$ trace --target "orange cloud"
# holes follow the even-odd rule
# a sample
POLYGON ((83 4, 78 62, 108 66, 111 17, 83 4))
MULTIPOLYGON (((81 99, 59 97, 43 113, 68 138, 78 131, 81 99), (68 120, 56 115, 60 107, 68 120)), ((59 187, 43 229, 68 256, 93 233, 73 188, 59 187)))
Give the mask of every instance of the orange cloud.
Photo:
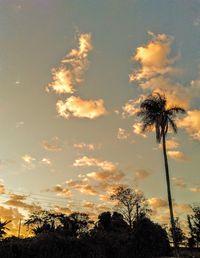
POLYGON ((51 141, 47 142, 48 141, 43 141, 42 146, 45 150, 53 152, 57 152, 62 151, 62 147, 59 141, 58 137, 54 137, 51 141))
POLYGON ((183 128, 195 139, 196 139, 200 140, 200 110, 192 110, 187 112, 187 116, 186 116, 178 122, 178 126, 183 128))
POLYGON ((74 96, 70 96, 72 97, 67 98, 65 102, 61 100, 59 100, 56 104, 56 108, 59 115, 60 116, 66 118, 64 119, 68 119, 71 117, 86 118, 93 119, 101 116, 106 114, 107 112, 104 106, 104 102, 102 99, 96 100, 84 100, 79 97, 74 96))
POLYGON ((132 99, 130 100, 126 103, 125 104, 122 108, 123 112, 122 111, 122 116, 125 117, 128 115, 129 116, 133 116, 140 110, 140 106, 141 102, 145 99, 145 96, 144 95, 140 95, 137 99, 132 99))
POLYGON ((56 193, 58 196, 63 196, 69 198, 72 196, 71 191, 69 189, 65 188, 58 184, 57 185, 47 190, 47 191, 56 193))
POLYGON ((83 149, 94 150, 95 149, 95 145, 93 144, 79 143, 75 143, 77 144, 73 144, 73 147, 79 149, 83 149))
POLYGON ((141 122, 137 122, 133 124, 133 132, 138 135, 139 135, 145 138, 147 137, 146 134, 142 132, 142 123, 141 122))
POLYGON ((173 177, 172 179, 175 186, 182 188, 186 188, 187 184, 185 183, 185 179, 181 177, 175 178, 177 177, 173 177))
POLYGON ((163 208, 168 207, 168 202, 165 200, 158 198, 151 198, 147 200, 149 201, 148 202, 151 207, 152 205, 152 208, 163 208))
MULTIPOLYGON (((178 141, 173 138, 166 141, 166 147, 168 150, 171 149, 175 149, 179 147, 179 143, 177 142, 178 141)), ((162 147, 161 143, 160 146, 159 144, 160 148, 162 147)))
POLYGON ((93 48, 91 42, 91 34, 87 33, 85 34, 80 34, 78 41, 79 41, 79 45, 78 48, 74 49, 71 50, 62 61, 61 67, 57 69, 52 69, 52 72, 53 82, 48 85, 47 90, 52 89, 57 93, 61 94, 66 93, 72 93, 75 91, 74 86, 75 88, 75 84, 82 82, 82 78, 83 72, 87 69, 88 65, 88 54, 92 49, 93 48))
POLYGON ((115 169, 116 167, 113 163, 108 161, 104 161, 91 157, 84 156, 76 160, 75 161, 73 165, 74 166, 78 166, 76 167, 81 166, 96 166, 102 168, 104 170, 106 170, 111 171, 115 169))
POLYGON ((23 156, 22 155, 22 160, 27 163, 29 164, 33 163, 31 162, 36 160, 36 159, 30 155, 26 154, 23 156))
POLYGON ((142 180, 150 176, 151 173, 143 169, 139 169, 141 170, 136 171, 134 175, 134 181, 136 181, 137 182, 142 180))
POLYGON ((163 75, 176 72, 176 69, 175 69, 170 66, 175 62, 176 58, 172 58, 170 57, 171 49, 172 38, 164 34, 160 34, 156 35, 152 33, 148 33, 154 38, 145 46, 141 46, 136 49, 136 53, 132 58, 133 60, 139 62, 141 65, 141 69, 137 70, 136 72, 134 71, 130 76, 130 81, 138 80, 147 79, 151 78, 158 74, 163 75))
POLYGON ((5 186, 1 180, 0 182, 0 194, 4 194, 6 191, 5 186))
POLYGON ((197 187, 192 187, 191 186, 190 191, 196 193, 200 193, 200 186, 195 186, 197 187))
POLYGON ((7 205, 8 205, 24 209, 30 211, 28 212, 38 211, 36 210, 41 210, 41 206, 37 205, 38 204, 32 203, 30 204, 25 202, 27 197, 28 196, 15 194, 10 194, 10 199, 5 202, 3 202, 7 205))
POLYGON ((108 182, 109 181, 113 182, 121 180, 125 175, 122 171, 118 170, 115 169, 115 170, 96 172, 92 172, 87 174, 87 177, 92 179, 95 180, 100 181, 104 181, 108 182))
POLYGON ((127 133, 125 129, 121 128, 118 129, 117 138, 120 140, 124 140, 128 138, 129 137, 129 133, 127 133))
POLYGON ((176 160, 181 161, 186 161, 187 159, 187 158, 183 152, 179 151, 167 151, 167 152, 169 156, 170 157, 176 160))

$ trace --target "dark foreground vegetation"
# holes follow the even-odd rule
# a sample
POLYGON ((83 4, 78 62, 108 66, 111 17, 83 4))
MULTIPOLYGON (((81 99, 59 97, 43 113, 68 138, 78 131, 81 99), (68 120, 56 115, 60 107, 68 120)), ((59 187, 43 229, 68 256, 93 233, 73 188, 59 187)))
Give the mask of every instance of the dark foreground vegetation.
MULTIPOLYGON (((91 220, 88 214, 79 212, 75 212, 68 215, 51 211, 38 211, 30 215, 24 223, 31 231, 33 236, 25 238, 15 237, 6 237, 6 234, 8 221, 0 222, 0 258, 12 258, 16 257, 23 258, 121 258, 140 258, 169 257, 177 253, 176 249, 172 249, 170 242, 172 243, 172 228, 163 227, 150 219, 151 211, 148 206, 148 204, 142 193, 121 186, 109 197, 117 202, 117 207, 118 212, 113 212, 107 211, 100 214, 95 222, 91 220)), ((200 238, 200 206, 193 206, 193 214, 188 215, 188 222, 189 234, 186 238, 182 229, 178 218, 175 219, 174 237, 180 254, 180 247, 185 245, 185 249, 181 254, 186 253, 186 257, 198 257, 200 238)))
MULTIPOLYGON (((135 214, 135 218, 132 222, 131 226, 125 221, 123 215, 117 212, 104 212, 99 215, 96 222, 91 221, 88 214, 76 212, 69 215, 55 213, 47 211, 42 211, 34 213, 26 220, 25 224, 32 229, 34 236, 27 238, 7 237, 1 239, 0 246, 0 258, 12 258, 16 257, 25 258, 33 257, 38 258, 110 258, 139 258, 162 257, 173 256, 173 251, 170 245, 168 235, 165 229, 158 224, 153 222, 148 216, 142 213, 135 214)), ((188 247, 182 250, 183 257, 198 257, 198 247, 200 232, 198 230, 200 219, 195 219, 200 209, 196 207, 196 213, 188 219, 192 230, 188 239, 184 238, 178 227, 176 233, 178 243, 184 240, 188 247)), ((0 230, 2 237, 5 232, 6 223, 1 223, 1 228, 0 230)))

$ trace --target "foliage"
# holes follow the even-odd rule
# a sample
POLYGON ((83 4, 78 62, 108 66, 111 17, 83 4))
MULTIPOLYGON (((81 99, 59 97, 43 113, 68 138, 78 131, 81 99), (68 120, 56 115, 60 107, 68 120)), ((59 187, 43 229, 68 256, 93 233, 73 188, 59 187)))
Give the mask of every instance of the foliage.
POLYGON ((188 224, 190 231, 190 236, 188 240, 188 246, 190 247, 194 247, 194 246, 198 247, 200 242, 200 206, 196 205, 192 207, 193 213, 190 217, 188 214, 188 224))
POLYGON ((2 238, 5 234, 6 236, 6 230, 10 230, 5 226, 8 226, 6 225, 10 223, 10 221, 3 221, 5 222, 0 221, 0 238, 2 238))
POLYGON ((149 209, 143 194, 135 191, 134 190, 130 188, 126 188, 122 186, 119 186, 111 196, 111 200, 115 200, 118 202, 117 207, 119 211, 123 214, 125 220, 132 229, 134 222, 135 221, 140 217, 149 213, 150 213, 150 209, 149 209))

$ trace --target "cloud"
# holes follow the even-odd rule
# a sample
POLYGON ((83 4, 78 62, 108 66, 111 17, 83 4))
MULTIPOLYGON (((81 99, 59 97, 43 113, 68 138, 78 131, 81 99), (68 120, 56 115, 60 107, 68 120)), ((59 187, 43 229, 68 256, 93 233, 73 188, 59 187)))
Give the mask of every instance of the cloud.
POLYGON ((189 190, 192 192, 196 193, 200 193, 200 186, 195 186, 197 187, 191 187, 189 190))
POLYGON ((97 181, 101 181, 105 182, 103 181, 109 182, 109 181, 113 182, 120 181, 123 177, 124 179, 125 174, 121 171, 116 169, 112 170, 96 172, 92 172, 87 174, 87 177, 97 181))
POLYGON ((169 156, 170 157, 176 160, 180 161, 184 161, 188 160, 188 159, 183 152, 179 151, 167 151, 167 153, 169 156))
POLYGON ((44 157, 41 161, 41 163, 47 165, 51 165, 52 164, 50 160, 51 159, 45 158, 44 157))
POLYGON ((97 195, 98 193, 98 192, 94 186, 88 184, 88 180, 87 178, 83 178, 83 180, 73 180, 71 179, 66 181, 66 183, 67 187, 72 189, 75 190, 76 190, 84 194, 93 195, 97 195))
POLYGON ((121 128, 118 128, 117 138, 120 140, 125 140, 129 137, 129 133, 127 133, 125 129, 121 128))
POLYGON ((122 116, 125 117, 128 115, 129 116, 133 116, 140 110, 140 106, 141 102, 145 99, 145 96, 144 95, 140 95, 138 98, 129 100, 125 104, 122 108, 123 112, 122 111, 122 116))
POLYGON ((151 198, 147 200, 149 201, 148 202, 151 207, 152 205, 152 208, 163 208, 168 207, 168 202, 166 200, 158 198, 151 198))
POLYGON ((88 166, 88 167, 95 166, 103 169, 104 170, 111 171, 115 169, 116 167, 116 165, 111 162, 107 161, 100 160, 92 157, 90 157, 84 156, 76 160, 75 161, 73 165, 73 166, 77 167, 88 166))
POLYGON ((70 51, 62 61, 62 63, 60 67, 56 69, 52 69, 52 73, 53 81, 48 85, 47 90, 51 89, 57 93, 59 94, 74 93, 75 89, 75 84, 80 83, 83 81, 82 76, 84 71, 87 69, 88 65, 88 55, 90 51, 91 51, 93 47, 91 43, 91 35, 90 33, 86 33, 84 34, 80 34, 78 40, 78 48, 75 48, 70 51))
POLYGON ((93 144, 88 144, 81 142, 83 143, 77 143, 73 144, 73 147, 77 149, 83 149, 94 150, 95 149, 95 145, 93 144))
POLYGON ((37 159, 35 159, 35 158, 30 155, 26 154, 23 156, 22 155, 22 160, 27 163, 30 164, 37 159))
POLYGON ((142 180, 143 180, 151 175, 151 173, 143 169, 139 169, 141 170, 137 170, 134 175, 134 181, 137 183, 142 180))
POLYGON ((182 119, 178 121, 178 126, 185 129, 194 139, 196 139, 200 140, 200 110, 199 110, 195 109, 197 110, 192 110, 187 112, 187 116, 186 116, 182 119))
POLYGON ((145 138, 147 137, 146 134, 145 135, 142 131, 142 123, 141 122, 138 122, 134 123, 132 127, 133 127, 133 132, 136 134, 141 136, 145 138))
POLYGON ((186 188, 187 185, 184 178, 180 177, 176 178, 177 177, 173 177, 172 179, 175 186, 182 188, 186 188))
POLYGON ((30 204, 25 202, 27 197, 28 196, 15 194, 10 194, 10 199, 4 202, 7 205, 16 207, 24 209, 30 211, 28 212, 33 212, 39 210, 41 210, 41 206, 37 205, 39 204, 32 203, 30 204))
POLYGON ((57 152, 62 151, 62 147, 59 141, 58 137, 54 137, 53 139, 48 142, 47 141, 43 141, 42 146, 45 150, 53 152, 57 152))
POLYGON ((61 186, 62 185, 57 184, 57 185, 49 189, 47 189, 48 192, 52 192, 57 194, 59 196, 63 196, 69 198, 73 195, 72 194, 70 190, 61 186))
POLYGON ((137 48, 135 53, 132 58, 135 61, 140 63, 141 64, 141 68, 135 71, 131 74, 130 75, 130 81, 140 80, 147 79, 151 78, 157 75, 163 75, 172 73, 176 73, 176 69, 171 67, 171 65, 176 61, 177 57, 174 58, 170 57, 171 51, 172 38, 168 36, 165 34, 160 34, 156 35, 152 33, 149 33, 152 38, 152 39, 146 46, 142 46, 137 48))
POLYGON ((0 194, 5 194, 6 192, 5 186, 3 182, 0 180, 0 194))
POLYGON ((56 108, 59 115, 60 116, 66 118, 64 119, 69 119, 70 117, 85 118, 93 119, 101 116, 106 114, 107 112, 105 107, 104 106, 104 102, 102 99, 94 100, 84 100, 79 97, 74 96, 70 96, 72 97, 67 98, 65 102, 61 100, 59 100, 56 104, 56 108))
MULTIPOLYGON (((172 138, 173 139, 166 140, 166 147, 168 150, 171 149, 175 149, 179 147, 179 144, 176 139, 172 138)), ((159 147, 162 148, 162 144, 160 144, 159 147)))

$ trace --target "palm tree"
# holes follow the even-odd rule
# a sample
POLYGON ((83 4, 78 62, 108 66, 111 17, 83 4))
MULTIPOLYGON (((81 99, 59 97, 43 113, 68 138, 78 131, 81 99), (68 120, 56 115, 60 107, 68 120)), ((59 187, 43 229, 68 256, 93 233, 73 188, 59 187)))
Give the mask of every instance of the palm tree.
POLYGON ((0 219, 0 240, 5 234, 6 236, 6 230, 8 230, 10 229, 6 227, 7 225, 8 224, 12 221, 6 221, 2 222, 0 219))
POLYGON ((185 110, 183 108, 175 106, 170 108, 167 107, 167 101, 165 95, 162 95, 156 92, 155 92, 150 95, 142 102, 140 106, 140 110, 137 114, 141 119, 143 125, 142 130, 144 133, 146 130, 155 128, 156 138, 157 142, 160 143, 162 142, 162 146, 164 159, 165 169, 167 188, 168 200, 170 215, 170 220, 172 229, 172 233, 175 251, 178 257, 178 253, 177 246, 175 235, 175 222, 173 212, 172 199, 171 195, 170 182, 168 162, 167 156, 166 145, 166 138, 168 131, 169 127, 171 127, 175 134, 177 131, 177 126, 175 122, 176 115, 179 113, 185 113, 185 110))

